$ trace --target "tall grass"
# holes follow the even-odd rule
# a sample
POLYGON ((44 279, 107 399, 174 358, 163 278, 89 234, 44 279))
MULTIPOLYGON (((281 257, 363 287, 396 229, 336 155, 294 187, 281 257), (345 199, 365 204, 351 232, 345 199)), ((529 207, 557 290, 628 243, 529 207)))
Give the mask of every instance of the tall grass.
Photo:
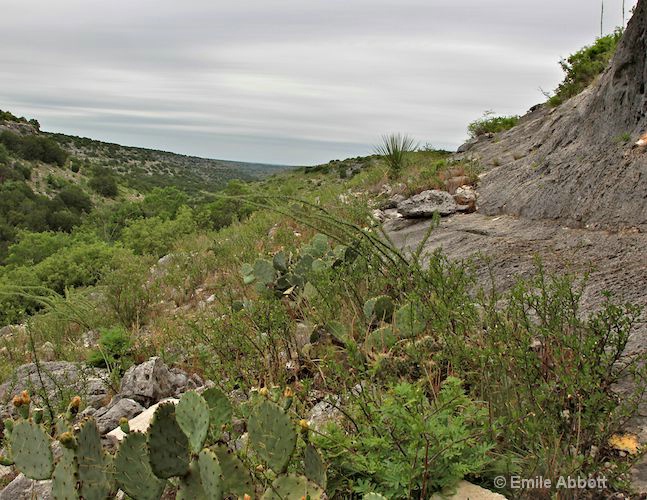
POLYGON ((414 151, 417 147, 415 140, 407 135, 398 133, 382 136, 382 144, 375 147, 375 153, 384 157, 389 167, 391 178, 397 178, 400 174, 405 165, 407 154, 414 151))

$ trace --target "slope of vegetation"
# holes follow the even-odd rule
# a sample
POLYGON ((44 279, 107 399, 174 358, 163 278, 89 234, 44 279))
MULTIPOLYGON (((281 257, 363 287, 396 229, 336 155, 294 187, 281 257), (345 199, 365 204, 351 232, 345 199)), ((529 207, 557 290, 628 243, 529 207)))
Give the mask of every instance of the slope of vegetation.
MULTIPOLYGON (((620 402, 610 389, 626 369, 642 373, 638 359, 621 369, 617 363, 639 310, 610 301, 601 312, 586 318, 578 310, 579 290, 572 277, 547 277, 539 266, 536 277, 503 294, 478 288, 468 263, 451 263, 440 253, 426 257, 398 252, 384 240, 370 211, 394 193, 408 195, 430 188, 442 188, 445 177, 460 172, 477 179, 478 165, 458 163, 443 151, 421 150, 407 153, 401 170, 394 172, 381 157, 356 158, 279 175, 254 184, 233 183, 210 202, 198 203, 174 188, 156 189, 139 199, 101 204, 68 233, 23 231, 9 247, 1 277, 3 323, 26 321, 27 329, 3 345, 3 373, 37 355, 39 346, 51 342, 57 359, 83 359, 109 367, 116 378, 132 363, 153 355, 214 380, 224 392, 266 388, 295 395, 290 411, 294 418, 304 418, 315 403, 328 400, 340 409, 333 420, 310 435, 327 465, 328 497, 343 499, 376 491, 389 498, 426 498, 436 491, 450 491, 462 477, 492 488, 495 476, 606 475, 610 492, 627 490, 626 473, 635 456, 621 456, 608 443, 635 409, 632 396, 620 402), (85 348, 80 339, 87 329, 102 332, 102 353, 85 348)), ((252 449, 242 449, 238 455, 258 483, 267 488, 270 480, 252 449)), ((244 406, 233 410, 246 418, 244 406)))

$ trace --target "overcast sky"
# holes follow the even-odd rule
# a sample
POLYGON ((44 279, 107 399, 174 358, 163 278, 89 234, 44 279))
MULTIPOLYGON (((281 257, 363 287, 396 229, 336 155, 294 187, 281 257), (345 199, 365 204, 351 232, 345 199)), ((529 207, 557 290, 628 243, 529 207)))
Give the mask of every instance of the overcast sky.
MULTIPOLYGON (((43 129, 122 143, 214 158, 287 164, 310 164, 371 153, 381 134, 404 131, 423 143, 454 150, 466 137, 466 124, 489 109, 504 114, 520 114, 543 99, 540 89, 553 90, 563 76, 557 61, 596 38, 600 28, 600 1, 596 0, 155 0, 0 0, 0 108, 40 120, 43 129)), ((605 32, 622 23, 622 0, 605 0, 605 32)), ((626 0, 627 12, 637 2, 626 0)))

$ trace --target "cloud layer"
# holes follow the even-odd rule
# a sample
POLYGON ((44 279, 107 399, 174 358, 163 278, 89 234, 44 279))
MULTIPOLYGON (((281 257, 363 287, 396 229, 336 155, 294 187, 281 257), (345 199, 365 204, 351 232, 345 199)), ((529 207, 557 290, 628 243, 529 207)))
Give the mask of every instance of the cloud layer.
MULTIPOLYGON (((183 3, 171 0, 100 0, 20 1, 0 0, 3 21, 0 37, 0 108, 39 119, 44 129, 134 145, 217 158, 288 164, 309 164, 368 153, 381 134, 401 130, 437 147, 454 148, 466 138, 466 124, 490 108, 499 113, 521 113, 544 98, 538 88, 552 90, 562 77, 557 61, 599 35, 600 5, 590 0, 517 0, 275 0, 191 0, 183 3)), ((605 32, 622 23, 621 0, 605 0, 605 32)), ((637 2, 627 0, 627 10, 637 2)))

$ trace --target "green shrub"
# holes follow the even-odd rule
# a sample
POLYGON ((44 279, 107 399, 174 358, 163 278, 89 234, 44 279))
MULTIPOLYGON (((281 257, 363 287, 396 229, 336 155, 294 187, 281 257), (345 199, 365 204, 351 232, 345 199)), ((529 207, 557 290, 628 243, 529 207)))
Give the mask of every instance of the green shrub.
POLYGON ((106 301, 121 324, 126 328, 137 327, 145 322, 151 304, 155 301, 159 287, 150 271, 155 262, 154 258, 133 255, 128 251, 124 250, 115 253, 110 263, 110 272, 106 273, 101 283, 105 288, 106 301))
POLYGON ((21 136, 5 129, 0 135, 0 142, 11 152, 18 155, 25 160, 34 161, 41 161, 47 163, 63 166, 67 160, 68 154, 51 138, 39 135, 31 135, 21 136))
POLYGON ((176 218, 171 220, 165 220, 160 217, 132 220, 123 230, 121 239, 125 245, 139 255, 152 255, 161 257, 169 252, 176 240, 195 231, 196 225, 193 216, 193 211, 188 207, 181 207, 176 218))
POLYGON ((388 165, 390 172, 391 178, 397 178, 405 165, 407 155, 415 150, 417 146, 413 138, 406 135, 398 134, 390 134, 382 137, 382 144, 375 147, 375 153, 384 157, 388 165))
POLYGON ((584 47, 564 60, 560 60, 560 65, 565 73, 565 77, 548 101, 551 106, 557 106, 572 97, 578 94, 591 84, 596 77, 605 70, 618 45, 623 33, 623 29, 618 29, 612 34, 597 39, 593 45, 584 47))
POLYGON ((32 266, 41 262, 48 257, 62 249, 71 246, 74 240, 69 234, 49 231, 39 233, 23 231, 19 233, 17 241, 10 246, 8 250, 8 255, 5 261, 6 265, 15 267, 24 266, 32 266))
POLYGON ((5 145, 0 143, 0 165, 4 165, 8 164, 9 160, 9 152, 6 147, 5 145))
POLYGON ((112 198, 118 195, 118 186, 113 174, 103 172, 94 175, 88 183, 89 187, 102 196, 112 198))
POLYGON ((364 388, 362 396, 357 398, 350 414, 354 427, 348 432, 336 425, 331 426, 320 436, 315 439, 324 456, 330 460, 329 482, 342 490, 351 489, 356 493, 364 494, 374 491, 393 499, 430 498, 433 493, 452 488, 468 474, 477 474, 492 461, 488 454, 493 445, 484 434, 488 413, 486 407, 476 404, 466 396, 459 380, 450 376, 445 381, 437 395, 430 398, 420 386, 403 382, 383 392, 364 388))
POLYGON ((67 185, 58 194, 56 198, 61 200, 67 208, 80 212, 89 212, 92 208, 92 202, 90 198, 80 187, 73 185, 67 185))
POLYGON ((488 133, 496 133, 508 130, 514 127, 518 122, 520 118, 519 116, 495 116, 491 110, 484 113, 483 117, 470 123, 468 126, 468 131, 471 138, 475 138, 488 133))
POLYGON ((114 327, 100 332, 99 346, 88 355, 88 363, 92 366, 110 369, 111 372, 115 372, 122 375, 134 361, 129 356, 132 345, 132 340, 130 335, 127 330, 121 327, 114 327))

